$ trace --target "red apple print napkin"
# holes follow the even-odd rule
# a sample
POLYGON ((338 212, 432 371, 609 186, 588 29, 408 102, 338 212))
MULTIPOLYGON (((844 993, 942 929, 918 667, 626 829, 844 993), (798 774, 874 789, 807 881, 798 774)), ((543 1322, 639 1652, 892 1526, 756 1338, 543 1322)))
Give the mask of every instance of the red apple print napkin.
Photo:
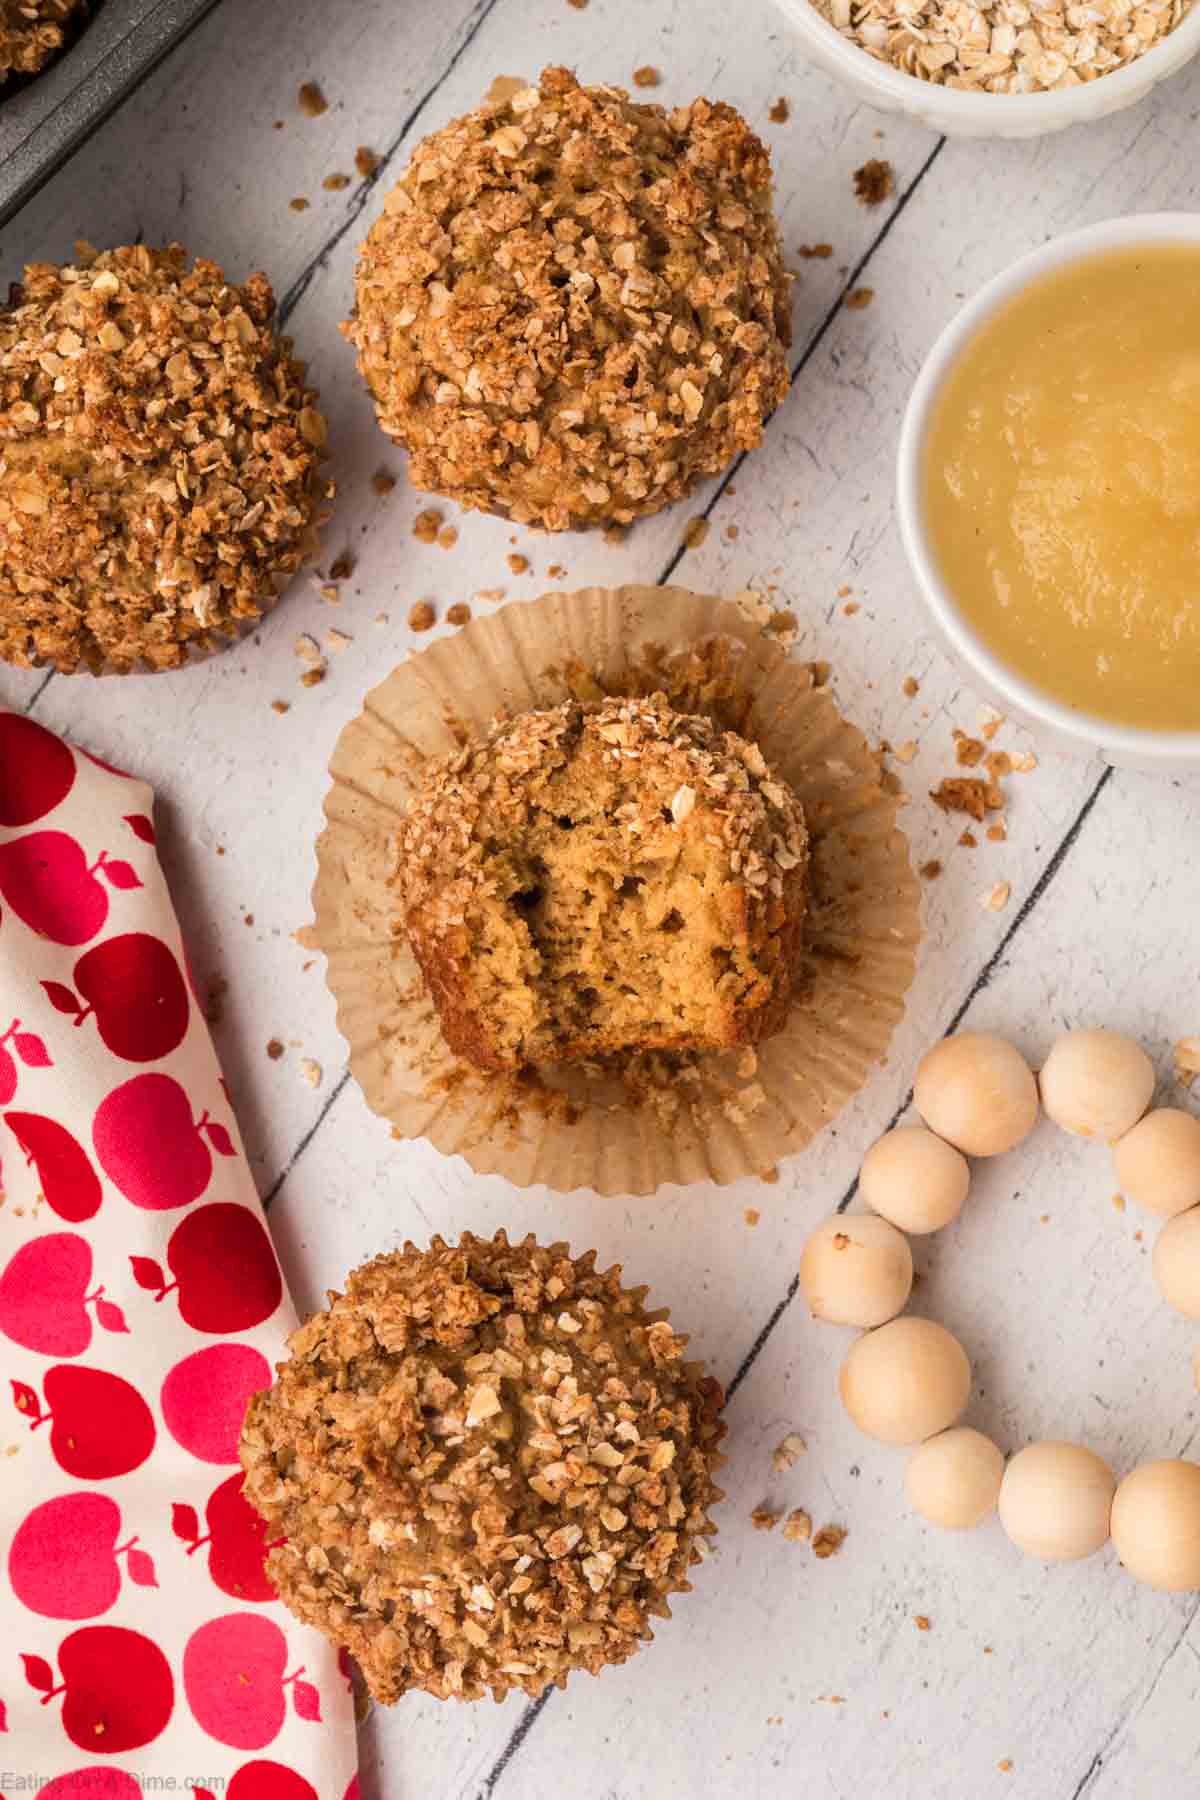
POLYGON ((247 1395, 267 1385, 294 1321, 206 1027, 192 995, 177 923, 155 853, 151 790, 89 758, 25 717, 0 711, 0 1450, 0 1468, 0 1769, 50 1800, 139 1800, 144 1791, 188 1791, 211 1800, 352 1800, 357 1792, 351 1698, 333 1651, 275 1602, 263 1572, 264 1530, 242 1497, 236 1443, 247 1395))

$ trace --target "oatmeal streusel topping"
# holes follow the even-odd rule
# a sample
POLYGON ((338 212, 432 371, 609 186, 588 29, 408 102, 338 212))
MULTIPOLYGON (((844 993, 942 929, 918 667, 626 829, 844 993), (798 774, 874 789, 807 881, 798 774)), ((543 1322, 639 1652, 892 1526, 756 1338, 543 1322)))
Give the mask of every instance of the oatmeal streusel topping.
POLYGON ((632 101, 619 87, 581 87, 566 69, 550 68, 539 81, 485 105, 422 142, 363 246, 358 270, 356 318, 347 326, 385 431, 409 448, 413 485, 552 529, 597 522, 625 523, 661 508, 760 440, 763 421, 786 395, 790 289, 772 213, 769 154, 733 107, 703 99, 673 110, 632 101))
POLYGON ((83 6, 85 0, 0 0, 0 88, 10 75, 28 75, 38 72, 63 45, 65 38, 64 26, 83 6))
POLYGON ((198 259, 189 270, 182 246, 157 251, 136 245, 98 254, 83 246, 78 266, 29 265, 8 309, 0 309, 0 657, 22 665, 173 668, 267 610, 282 582, 314 547, 325 424, 288 340, 275 337, 273 291, 262 273, 235 286, 212 261, 198 259))
POLYGON ((327 1309, 294 1334, 274 1388, 252 1399, 241 1442, 247 1497, 283 1542, 269 1553, 269 1575, 290 1609, 353 1653, 374 1696, 387 1703, 416 1687, 442 1698, 501 1697, 513 1687, 534 1695, 579 1667, 594 1673, 635 1653, 705 1551, 721 1435, 719 1386, 682 1357, 686 1340, 644 1302, 645 1289, 623 1290, 618 1269, 596 1272, 594 1251, 573 1260, 565 1245, 510 1244, 502 1231, 491 1242, 466 1233, 456 1247, 435 1236, 427 1252, 410 1244, 355 1271, 327 1309))

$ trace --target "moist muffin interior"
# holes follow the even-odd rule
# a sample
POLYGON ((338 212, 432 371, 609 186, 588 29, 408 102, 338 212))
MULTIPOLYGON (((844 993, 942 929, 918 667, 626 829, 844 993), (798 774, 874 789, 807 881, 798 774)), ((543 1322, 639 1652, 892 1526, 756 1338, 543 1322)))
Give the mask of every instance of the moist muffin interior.
POLYGON ((720 1048, 755 1040, 780 1024, 788 1002, 804 901, 806 843, 800 807, 785 785, 773 779, 756 747, 699 719, 676 714, 658 696, 651 702, 619 701, 588 709, 575 704, 508 723, 481 753, 438 773, 414 803, 401 843, 409 935, 438 1003, 450 1045, 486 1067, 582 1058, 625 1049, 720 1048))

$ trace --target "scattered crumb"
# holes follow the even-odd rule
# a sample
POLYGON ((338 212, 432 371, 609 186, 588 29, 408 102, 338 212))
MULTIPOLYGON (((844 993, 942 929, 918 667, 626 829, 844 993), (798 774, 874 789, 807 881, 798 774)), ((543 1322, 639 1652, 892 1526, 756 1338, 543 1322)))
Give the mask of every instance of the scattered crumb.
POLYGON ((744 1211, 744 1222, 749 1227, 753 1227, 758 1224, 761 1216, 759 1210, 755 1208, 746 1208, 744 1211))
POLYGON ((920 685, 918 680, 910 674, 905 679, 902 685, 902 690, 905 696, 911 698, 916 696, 920 691, 920 685))
POLYGON ((284 1045, 278 1038, 271 1038, 266 1044, 266 1052, 269 1059, 277 1062, 284 1054, 284 1045))
POLYGON ((302 212, 308 209, 310 204, 307 198, 303 196, 295 196, 289 202, 290 209, 296 212, 302 212))
POLYGON ((915 1616, 913 1621, 916 1628, 919 1632, 928 1633, 931 1629, 931 1619, 926 1615, 921 1614, 915 1616))
POLYGON ((885 160, 874 158, 867 160, 854 174, 853 181, 855 194, 860 203, 869 206, 878 206, 888 199, 894 191, 894 174, 891 164, 885 160))
POLYGON ((1032 751, 1010 753, 1010 767, 1014 772, 1025 773, 1034 771, 1038 766, 1038 758, 1032 751))
POLYGON ((1114 1193, 1112 1197, 1112 1203, 1115 1209, 1120 1213, 1124 1213, 1126 1209, 1126 1201, 1124 1195, 1120 1193, 1114 1193))
POLYGON ((633 76, 634 85, 639 88, 650 88, 658 86, 662 79, 660 70, 650 65, 643 65, 635 70, 633 76))
POLYGON ((1003 810, 1003 796, 994 782, 986 782, 980 778, 944 778, 936 789, 931 790, 930 797, 942 812, 966 814, 981 823, 988 812, 1003 810))
POLYGON ((295 942, 303 948, 316 949, 320 947, 317 939, 315 924, 309 923, 299 928, 292 934, 295 942))
POLYGON ((318 593, 322 601, 330 605, 340 605, 341 599, 339 590, 335 584, 324 584, 319 587, 318 593))
POLYGON ((773 1166, 760 1172, 759 1178, 765 1184, 777 1184, 779 1180, 779 1172, 777 1166, 773 1166))
POLYGON ((336 582, 344 581, 352 575, 355 565, 355 559, 352 552, 343 550, 330 566, 329 574, 331 581, 336 582))
POLYGON ((335 172, 330 174, 323 179, 322 186, 326 191, 341 191, 350 185, 350 176, 341 172, 335 172))
POLYGON ((768 115, 769 119, 772 123, 781 124, 786 123, 790 116, 790 106, 788 100, 781 96, 771 105, 768 115))
POLYGON ((893 753, 897 761, 907 765, 913 761, 918 751, 918 746, 916 742, 910 739, 898 746, 893 753))
POLYGON ((300 635, 296 640, 294 646, 294 654, 309 666, 318 666, 323 660, 321 651, 316 639, 310 634, 305 633, 300 635))
POLYGON ((845 307, 850 310, 863 310, 871 304, 875 296, 875 290, 867 285, 854 288, 845 298, 845 307))
POLYGON ((806 1452, 807 1446, 800 1434, 791 1432, 777 1445, 772 1454, 772 1466, 775 1473, 780 1474, 785 1473, 793 1467, 801 1455, 806 1452))
POLYGON ((276 699, 271 703, 271 707, 274 712, 280 715, 286 714, 290 709, 290 703, 280 699, 276 699))
POLYGON ((726 526, 724 534, 726 541, 732 542, 737 540, 740 534, 740 527, 736 524, 732 523, 726 526))
POLYGON ((1012 1759, 1008 1758, 1001 1759, 997 1766, 1000 1772, 1009 1773, 1013 1768, 1013 1764, 1012 1759))
POLYGON ((852 593, 852 588, 847 584, 842 584, 837 590, 837 598, 844 598, 852 593))
POLYGON ((1042 1225, 1049 1224, 1051 1215, 1047 1214, 1041 1214, 1039 1221, 1042 1225))
POLYGON ((1174 1075, 1177 1084, 1190 1089, 1200 1072, 1200 1036, 1188 1036, 1177 1041, 1173 1048, 1174 1075))
POLYGON ((506 558, 508 566, 513 575, 521 575, 529 571, 530 566, 529 559, 520 553, 510 553, 506 558))
POLYGON ((428 544, 436 542, 443 523, 443 514, 436 509, 431 508, 419 512, 413 522, 412 534, 418 541, 428 544))
POLYGON ((839 1553, 848 1534, 846 1529, 838 1525, 829 1524, 823 1527, 815 1534, 812 1540, 813 1553, 819 1560, 827 1559, 839 1553))
POLYGON ((554 563, 549 566, 547 573, 551 579, 565 579, 568 575, 568 571, 565 565, 558 563, 554 563))
MULTIPOLYGON (((478 589, 473 598, 484 603, 498 602, 505 597, 506 590, 502 587, 478 589)), ((553 575, 555 571, 554 567, 548 572, 553 575)))
POLYGON ((709 521, 700 515, 689 521, 685 529, 683 537, 684 548, 689 550, 696 549, 702 546, 708 535, 710 527, 709 521))
POLYGON ((323 1073, 320 1063, 311 1058, 306 1057, 300 1059, 299 1068, 301 1076, 311 1087, 316 1088, 321 1084, 323 1073))
POLYGON ((447 550, 453 548, 458 540, 458 529, 452 525, 444 525, 436 536, 439 547, 447 550))
POLYGON ((386 470, 380 467, 371 478, 371 486, 376 495, 384 497, 393 492, 396 486, 396 477, 386 470))
POLYGON ((585 10, 589 4, 589 0, 567 0, 567 3, 576 10, 585 10))
POLYGON ((988 753, 984 759, 984 765, 990 775, 997 780, 1012 772, 1012 759, 1007 751, 994 751, 988 753))
POLYGON ((306 81, 298 90, 297 101, 299 108, 306 116, 314 118, 323 114, 328 108, 328 104, 318 84, 314 81, 306 81))
MULTIPOLYGON (((244 916, 243 922, 246 927, 253 927, 255 920, 255 915, 251 912, 247 912, 244 916)), ((223 986, 228 984, 222 984, 223 986)))
POLYGON ((974 833, 969 829, 964 829, 958 840, 959 845, 963 847, 972 849, 978 847, 978 840, 974 833))
POLYGON ((843 609, 845 616, 849 617, 855 615, 860 609, 860 603, 856 601, 851 601, 846 603, 843 609))
POLYGON ((833 254, 833 246, 827 242, 810 245, 800 245, 798 252, 799 256, 804 259, 819 259, 823 260, 831 258, 833 254))
POLYGON ((352 636, 337 629, 331 628, 326 634, 325 642, 328 649, 335 654, 339 654, 349 645, 353 642, 352 636))
POLYGON ((628 538, 629 527, 622 524, 614 523, 607 526, 603 533, 603 541, 610 545, 620 545, 628 538))
POLYGON ((326 672, 324 665, 318 667, 308 668, 300 676, 301 685, 308 687, 313 687, 320 684, 323 680, 326 672))
POLYGON ((980 905, 986 910, 997 912, 1003 910, 1011 898, 1011 884, 1005 881, 997 883, 984 895, 980 899, 980 905))
POLYGON ((471 620, 471 607, 465 602, 456 602, 449 607, 446 614, 446 621, 453 626, 463 626, 471 620))
POLYGON ((812 1536, 812 1523, 811 1516, 801 1508, 795 1508, 788 1515, 783 1527, 782 1534, 785 1540, 793 1542, 808 1542, 812 1536))
POLYGON ((1005 723, 1005 717, 991 709, 981 708, 979 713, 980 723, 980 734, 987 742, 991 742, 1005 723))
POLYGON ((764 1503, 754 1509, 751 1515, 751 1522, 755 1529, 761 1531, 772 1531, 779 1522, 782 1515, 777 1511, 773 1511, 764 1503))
POLYGON ((374 617, 373 622, 378 625, 386 625, 389 620, 389 616, 386 612, 380 611, 374 617))
POLYGON ((1140 1228, 1134 1232, 1133 1237, 1135 1242, 1143 1242, 1144 1234, 1140 1228))
POLYGON ((929 881, 937 880, 943 872, 943 863, 938 859, 931 859, 921 865, 919 872, 922 879, 929 881))
POLYGON ((408 613, 408 624, 410 629, 415 632, 424 632, 431 628, 436 621, 436 610, 431 602, 425 600, 414 603, 408 613))
POLYGON ((982 761, 985 754, 985 746, 983 742, 966 734, 956 728, 953 733, 956 749, 956 761, 960 767, 977 767, 982 761))
POLYGON ((354 159, 357 172, 362 179, 368 179, 375 174, 379 166, 380 159, 371 149, 365 146, 359 146, 356 150, 354 159))

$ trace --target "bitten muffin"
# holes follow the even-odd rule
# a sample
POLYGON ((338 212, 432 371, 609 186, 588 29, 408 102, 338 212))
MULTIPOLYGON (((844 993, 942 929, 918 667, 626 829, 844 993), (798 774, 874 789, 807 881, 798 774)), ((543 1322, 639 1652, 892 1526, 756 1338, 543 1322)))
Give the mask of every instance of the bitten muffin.
POLYGON ((780 1029, 786 1016, 799 957, 807 891, 808 846, 801 805, 786 783, 773 775, 757 746, 703 718, 678 713, 659 695, 586 704, 575 701, 496 723, 485 742, 428 766, 401 823, 397 877, 402 925, 430 989, 449 1048, 480 1067, 496 1069, 642 1050, 714 1050, 752 1044, 780 1029))
POLYGON ((491 1242, 466 1233, 456 1247, 435 1236, 427 1252, 410 1245, 357 1269, 327 1307, 293 1335, 273 1388, 251 1399, 240 1445, 247 1497, 279 1539, 266 1566, 279 1595, 295 1614, 354 1655, 375 1698, 390 1703, 411 1689, 465 1700, 564 1685, 569 1672, 623 1662, 651 1637, 650 1619, 668 1616, 667 1596, 685 1591, 710 1533, 722 1396, 718 1384, 682 1357, 686 1340, 644 1303, 645 1289, 623 1290, 618 1268, 596 1272, 593 1252, 573 1260, 565 1245, 510 1244, 502 1231, 491 1242))
POLYGON ((673 110, 634 102, 618 87, 581 87, 566 69, 549 68, 539 82, 477 109, 423 141, 361 249, 355 318, 347 327, 385 432, 408 449, 412 483, 478 508, 551 529, 631 520, 661 509, 760 441, 764 421, 788 391, 785 348, 790 341, 789 290, 772 204, 769 153, 732 106, 703 99, 673 110))
POLYGON ((178 667, 195 650, 212 650, 264 613, 315 544, 325 424, 287 339, 275 336, 273 292, 264 274, 233 285, 214 262, 197 259, 189 270, 182 246, 157 251, 138 246, 82 255, 78 266, 29 265, 9 307, 0 311, 0 657, 23 666, 51 665, 63 671, 178 667))
POLYGON ((67 24, 76 22, 85 9, 85 0, 0 0, 0 88, 13 75, 30 75, 39 72, 62 47, 65 41, 67 24))

